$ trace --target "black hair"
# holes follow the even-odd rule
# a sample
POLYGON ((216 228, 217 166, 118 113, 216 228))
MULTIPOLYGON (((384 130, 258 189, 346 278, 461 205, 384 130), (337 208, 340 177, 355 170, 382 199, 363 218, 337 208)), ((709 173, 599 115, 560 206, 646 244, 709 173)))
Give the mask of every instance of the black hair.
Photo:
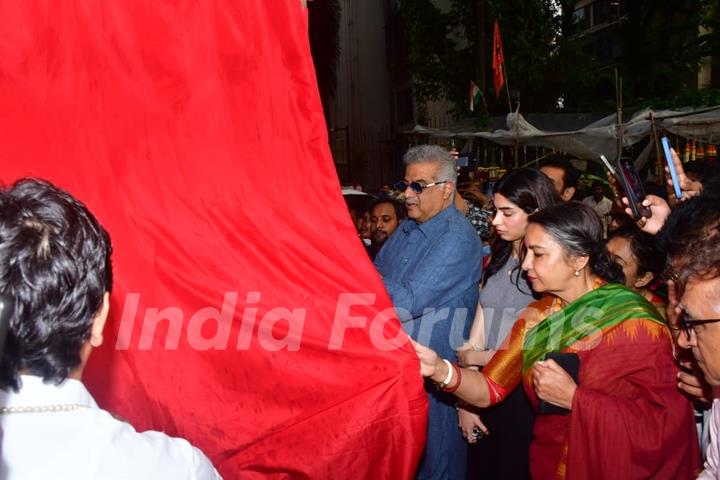
MULTIPOLYGON (((494 194, 501 194, 528 215, 536 211, 557 204, 560 200, 550 179, 538 170, 530 168, 522 168, 505 173, 495 186, 494 194)), ((497 235, 491 246, 491 259, 486 269, 483 281, 484 285, 488 278, 495 274, 506 264, 512 253, 512 242, 504 240, 497 235)), ((520 270, 518 267, 515 282, 517 286, 520 270)))
POLYGON ((676 282, 679 296, 683 292, 687 282, 690 278, 703 279, 710 279, 720 276, 720 193, 720 182, 711 181, 705 186, 701 195, 677 206, 672 212, 658 235, 661 246, 667 253, 672 272, 668 272, 676 282))
POLYGON ((687 176, 698 181, 702 183, 706 183, 713 174, 713 167, 710 163, 703 161, 698 160, 689 162, 683 164, 683 170, 687 176))
POLYGON ((19 389, 19 376, 21 371, 42 377, 46 381, 62 382, 81 362, 80 354, 82 346, 89 338, 93 321, 103 304, 104 293, 110 291, 112 286, 111 245, 108 234, 84 205, 66 192, 45 181, 37 179, 22 179, 9 188, 0 188, 0 291, 15 300, 4 351, 0 364, 0 388, 19 389))
POLYGON ((395 211, 396 216, 399 222, 407 217, 407 210, 404 204, 392 198, 388 197, 382 197, 374 201, 369 210, 371 216, 375 207, 381 204, 388 203, 392 205, 395 211))
POLYGON ((539 225, 549 234, 559 242, 568 257, 585 255, 589 256, 588 267, 592 273, 609 283, 625 283, 624 275, 620 266, 612 260, 607 250, 603 236, 603 226, 599 217, 593 209, 579 202, 571 202, 552 206, 540 211, 529 218, 530 223, 539 225))
POLYGON ((608 241, 614 238, 623 238, 629 241, 630 249, 637 263, 637 270, 638 276, 642 276, 651 272, 656 280, 663 271, 665 264, 665 254, 657 248, 657 243, 654 236, 642 231, 636 225, 628 225, 619 228, 611 232, 608 241))
POLYGON ((573 166, 571 162, 558 154, 555 154, 541 162, 540 168, 545 167, 552 167, 561 169, 564 172, 563 177, 563 191, 568 188, 577 188, 580 177, 580 172, 573 166))

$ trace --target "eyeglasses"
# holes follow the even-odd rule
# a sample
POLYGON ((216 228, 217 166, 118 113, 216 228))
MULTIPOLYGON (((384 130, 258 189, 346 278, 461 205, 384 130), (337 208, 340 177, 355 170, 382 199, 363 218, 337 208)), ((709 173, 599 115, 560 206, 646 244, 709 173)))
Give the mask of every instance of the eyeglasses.
POLYGON ((695 326, 711 324, 720 322, 720 319, 714 319, 692 320, 688 319, 687 314, 683 311, 680 316, 678 320, 679 327, 685 334, 688 341, 690 341, 691 337, 691 331, 694 331, 695 326))
POLYGON ((400 191, 405 191, 409 186, 413 192, 418 194, 422 193, 425 189, 430 187, 447 183, 447 181, 440 181, 428 184, 424 184, 416 181, 414 182, 399 181, 394 184, 394 189, 400 191))

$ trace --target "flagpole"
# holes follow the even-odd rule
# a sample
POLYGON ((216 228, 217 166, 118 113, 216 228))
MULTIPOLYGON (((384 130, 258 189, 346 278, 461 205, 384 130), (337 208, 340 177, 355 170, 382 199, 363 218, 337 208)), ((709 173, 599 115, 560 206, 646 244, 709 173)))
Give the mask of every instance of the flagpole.
MULTIPOLYGON (((514 167, 517 168, 519 164, 519 101, 516 115, 515 124, 514 160, 514 167)), ((508 106, 509 108, 509 113, 513 113, 512 106, 511 95, 510 91, 509 86, 508 76, 505 67, 505 61, 500 66, 503 74, 505 86, 506 86, 508 106)))
MULTIPOLYGON (((509 112, 508 116, 513 113, 511 93, 506 69, 504 55, 502 49, 502 42, 500 32, 499 23, 496 18, 493 28, 493 67, 496 93, 499 99, 500 91, 503 83, 506 86, 508 107, 509 112), (498 85, 501 81, 502 85, 498 85)), ((519 98, 515 122, 514 163, 516 169, 519 163, 519 98)))
POLYGON ((618 71, 616 67, 615 70, 616 96, 616 102, 617 114, 616 118, 617 156, 618 159, 622 157, 623 153, 624 141, 623 136, 624 134, 622 120, 623 109, 622 98, 622 77, 618 77, 618 71))
POLYGON ((509 85, 508 76, 505 67, 505 62, 503 62, 500 66, 501 69, 503 73, 505 86, 506 86, 507 94, 507 98, 509 110, 509 113, 512 113, 513 109, 512 110, 511 95, 509 85))

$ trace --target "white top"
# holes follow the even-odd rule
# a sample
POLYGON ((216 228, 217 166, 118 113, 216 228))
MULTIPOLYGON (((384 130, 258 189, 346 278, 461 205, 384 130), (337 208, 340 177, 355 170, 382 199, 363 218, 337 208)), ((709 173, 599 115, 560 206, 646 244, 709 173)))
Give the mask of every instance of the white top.
POLYGON ((73 405, 75 409, 70 411, 11 413, 0 414, 0 425, 2 429, 2 460, 0 468, 0 478, 10 480, 83 479, 116 479, 139 480, 143 479, 212 480, 221 478, 205 455, 184 439, 172 438, 161 432, 151 431, 139 433, 129 424, 118 420, 99 407, 81 382, 69 379, 58 386, 45 384, 39 376, 21 376, 21 391, 17 393, 0 390, 0 407, 27 407, 57 405, 73 405))
POLYGON ((595 197, 591 195, 583 199, 583 203, 589 206, 595 210, 601 217, 605 216, 609 214, 612 208, 612 201, 606 197, 603 196, 599 202, 596 202, 595 197))
POLYGON ((720 399, 715 398, 713 401, 710 418, 710 442, 707 448, 704 469, 698 477, 699 480, 711 480, 720 479, 720 440, 718 436, 720 424, 720 399))
POLYGON ((613 203, 611 200, 603 196, 600 202, 596 202, 594 196, 588 196, 581 202, 594 209, 602 221, 603 228, 606 235, 608 223, 608 217, 612 209, 613 203))

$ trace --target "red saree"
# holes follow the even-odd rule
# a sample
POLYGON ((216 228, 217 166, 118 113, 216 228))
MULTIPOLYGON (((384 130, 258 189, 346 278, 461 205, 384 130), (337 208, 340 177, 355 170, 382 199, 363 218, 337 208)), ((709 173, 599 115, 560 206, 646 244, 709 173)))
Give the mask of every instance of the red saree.
MULTIPOLYGON (((673 359, 671 338, 658 313, 641 297, 620 286, 606 286, 606 297, 593 304, 604 311, 622 311, 627 318, 580 338, 557 350, 577 353, 580 359, 579 386, 575 392, 571 415, 538 415, 534 429, 534 438, 530 451, 530 468, 533 479, 691 479, 699 473, 700 457, 691 404, 676 388, 676 367, 673 359), (628 297, 643 310, 635 318, 631 308, 626 308, 628 297)), ((523 372, 523 353, 527 354, 526 341, 528 334, 546 320, 553 322, 560 307, 555 298, 547 296, 529 306, 514 326, 505 344, 507 348, 498 352, 483 370, 491 390, 498 393, 498 400, 522 380, 527 395, 536 409, 539 403, 531 384, 529 367, 523 372)), ((583 301, 592 292, 572 303, 583 301)))

